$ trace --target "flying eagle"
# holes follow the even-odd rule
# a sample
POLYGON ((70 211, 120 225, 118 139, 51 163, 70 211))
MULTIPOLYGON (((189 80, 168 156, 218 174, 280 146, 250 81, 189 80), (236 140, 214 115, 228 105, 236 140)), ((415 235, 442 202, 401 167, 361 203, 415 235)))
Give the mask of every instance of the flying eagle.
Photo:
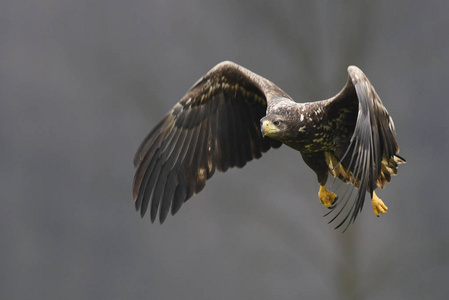
POLYGON ((322 204, 333 210, 341 203, 342 208, 351 203, 338 227, 347 222, 348 226, 355 220, 363 205, 366 191, 370 194, 374 214, 386 213, 387 207, 374 191, 378 187, 383 188, 397 172, 398 164, 406 161, 398 155, 399 148, 395 139, 394 123, 369 80, 361 70, 353 65, 348 67, 349 78, 343 89, 335 96, 327 100, 297 104, 291 97, 270 81, 232 62, 225 61, 217 65, 198 81, 146 137, 138 149, 134 159, 136 171, 133 184, 133 198, 142 218, 150 205, 151 221, 159 214, 160 223, 164 222, 169 212, 173 215, 178 211, 184 202, 204 188, 206 180, 212 177, 216 169, 223 172, 232 167, 243 167, 248 162, 272 148, 277 148, 284 144, 300 152, 304 161, 316 174, 320 186, 318 196, 322 204), (345 194, 339 201, 336 194, 326 189, 328 173, 353 187, 357 191, 355 197, 345 194))

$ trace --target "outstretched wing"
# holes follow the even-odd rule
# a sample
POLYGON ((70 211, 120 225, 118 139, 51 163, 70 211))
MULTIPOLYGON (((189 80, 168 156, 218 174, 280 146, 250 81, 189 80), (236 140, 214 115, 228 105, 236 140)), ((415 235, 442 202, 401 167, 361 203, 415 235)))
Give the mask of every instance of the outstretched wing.
POLYGON ((133 186, 133 196, 136 207, 143 217, 151 202, 151 221, 154 221, 158 212, 161 224, 171 210, 172 215, 176 213, 184 202, 204 188, 206 180, 213 176, 215 169, 223 172, 232 167, 241 167, 254 158, 258 158, 271 147, 279 147, 282 143, 262 136, 260 130, 260 119, 265 115, 267 103, 273 96, 282 92, 274 84, 242 67, 230 62, 223 62, 216 66, 197 82, 149 134, 142 143, 135 156, 134 163, 136 170, 133 186))
MULTIPOLYGON (((337 227, 348 221, 348 226, 356 219, 357 215, 362 209, 366 190, 372 197, 375 187, 382 187, 391 179, 390 175, 397 174, 397 164, 406 161, 397 155, 399 148, 394 136, 395 130, 393 121, 380 99, 374 88, 364 73, 358 68, 351 65, 348 69, 349 77, 348 82, 341 92, 329 101, 328 106, 329 120, 333 122, 336 150, 334 159, 326 157, 332 170, 331 174, 341 179, 345 182, 353 184, 358 189, 356 197, 347 215, 337 227)), ((344 203, 333 220, 341 213, 348 202, 350 194, 343 198, 337 204, 344 203)))

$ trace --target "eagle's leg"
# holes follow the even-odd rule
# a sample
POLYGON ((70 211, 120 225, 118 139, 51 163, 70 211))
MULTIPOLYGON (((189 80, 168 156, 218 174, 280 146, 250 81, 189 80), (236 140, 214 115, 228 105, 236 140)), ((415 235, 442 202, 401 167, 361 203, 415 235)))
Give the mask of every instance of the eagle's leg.
POLYGON ((377 196, 375 192, 373 190, 373 195, 372 197, 371 204, 375 213, 377 217, 379 217, 379 213, 383 213, 384 214, 387 212, 388 208, 381 199, 377 196))
POLYGON ((331 206, 338 197, 337 197, 335 193, 333 193, 327 190, 325 185, 320 185, 320 188, 318 194, 320 200, 322 204, 328 208, 332 207, 331 206))
POLYGON ((314 152, 310 153, 303 154, 302 152, 302 156, 307 165, 316 173, 317 177, 320 187, 318 194, 320 200, 322 204, 329 208, 331 207, 333 203, 338 199, 337 195, 327 190, 325 185, 327 181, 329 170, 328 164, 326 162, 324 152, 314 152))

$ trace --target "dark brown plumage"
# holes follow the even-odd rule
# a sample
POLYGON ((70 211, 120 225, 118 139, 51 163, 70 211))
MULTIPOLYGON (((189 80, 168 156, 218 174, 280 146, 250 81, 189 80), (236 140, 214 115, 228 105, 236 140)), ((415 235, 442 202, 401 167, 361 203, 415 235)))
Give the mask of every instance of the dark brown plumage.
POLYGON ((350 210, 337 227, 347 221, 348 225, 354 221, 363 204, 366 190, 371 194, 374 213, 385 212, 387 206, 375 208, 378 199, 374 192, 375 188, 384 186, 397 171, 397 164, 406 161, 397 155, 399 149, 394 137, 394 127, 393 122, 374 89, 362 71, 353 66, 348 68, 349 78, 346 85, 339 94, 329 100, 307 103, 296 103, 286 93, 266 79, 232 62, 221 62, 200 79, 148 135, 139 148, 134 159, 136 170, 133 187, 133 196, 136 207, 144 216, 150 204, 151 220, 154 221, 158 213, 161 224, 170 211, 174 215, 184 202, 204 188, 206 180, 213 176, 215 169, 223 172, 232 167, 241 167, 254 158, 258 158, 272 147, 277 148, 283 143, 301 152, 303 159, 316 173, 321 186, 319 196, 322 202, 328 207, 335 209, 337 203, 347 203, 350 196, 335 202, 336 196, 325 189, 328 173, 359 189, 350 210))

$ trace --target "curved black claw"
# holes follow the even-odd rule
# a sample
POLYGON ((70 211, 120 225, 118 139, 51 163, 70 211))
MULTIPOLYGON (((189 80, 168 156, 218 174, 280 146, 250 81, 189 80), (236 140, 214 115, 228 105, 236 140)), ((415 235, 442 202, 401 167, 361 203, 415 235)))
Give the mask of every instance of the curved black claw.
POLYGON ((334 209, 336 207, 337 201, 339 197, 337 196, 336 196, 332 203, 328 208, 329 209, 334 209))

